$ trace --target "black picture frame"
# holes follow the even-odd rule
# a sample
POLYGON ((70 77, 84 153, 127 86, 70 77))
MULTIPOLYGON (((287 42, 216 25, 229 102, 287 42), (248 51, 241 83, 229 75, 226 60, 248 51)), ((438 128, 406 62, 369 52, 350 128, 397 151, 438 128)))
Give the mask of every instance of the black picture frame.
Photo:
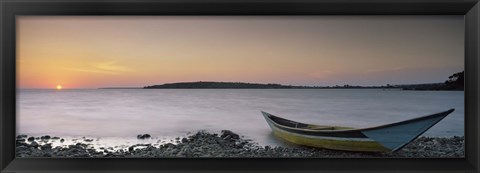
POLYGON ((152 172, 296 172, 300 171, 307 172, 455 172, 478 172, 480 164, 479 155, 479 120, 478 116, 479 98, 479 79, 478 70, 479 66, 480 14, 480 5, 477 0, 275 0, 146 0, 110 0, 104 1, 74 0, 0 0, 1 45, 0 72, 0 113, 0 172, 152 172), (97 158, 93 159, 73 158, 15 158, 15 105, 16 101, 15 20, 16 15, 465 15, 465 72, 466 76, 465 87, 465 142, 466 158, 431 158, 421 159, 407 158, 403 159, 397 158, 317 158, 309 159, 287 158, 256 159, 234 158, 203 158, 199 159, 185 158, 154 159, 150 158, 97 158))

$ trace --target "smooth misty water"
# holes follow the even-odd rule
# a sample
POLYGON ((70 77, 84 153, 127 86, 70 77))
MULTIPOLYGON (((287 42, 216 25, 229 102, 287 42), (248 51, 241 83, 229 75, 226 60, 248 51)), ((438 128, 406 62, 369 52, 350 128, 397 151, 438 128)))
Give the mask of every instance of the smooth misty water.
POLYGON ((271 135, 271 131, 259 111, 265 111, 275 115, 307 123, 359 127, 369 127, 408 119, 455 108, 454 112, 424 134, 426 136, 445 136, 464 135, 464 91, 413 91, 370 89, 93 89, 91 90, 17 90, 17 134, 24 134, 37 136, 46 134, 64 137, 79 137, 83 136, 108 139, 134 139, 139 134, 149 133, 157 139, 163 139, 168 141, 175 137, 180 137, 201 130, 205 130, 218 133, 225 128, 238 133, 263 145, 278 145, 282 143, 271 135))

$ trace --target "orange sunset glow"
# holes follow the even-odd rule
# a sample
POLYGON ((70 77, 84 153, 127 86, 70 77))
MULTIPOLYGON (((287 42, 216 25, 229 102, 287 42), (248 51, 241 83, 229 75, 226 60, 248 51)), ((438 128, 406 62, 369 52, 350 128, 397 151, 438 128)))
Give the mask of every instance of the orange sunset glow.
POLYGON ((217 81, 271 83, 299 85, 333 85, 338 84, 369 85, 440 82, 447 76, 463 69, 463 16, 356 16, 307 16, 287 17, 283 16, 205 17, 168 17, 164 16, 152 17, 119 17, 97 16, 85 17, 63 16, 19 16, 17 20, 17 81, 20 88, 55 88, 59 90, 66 86, 71 88, 136 87, 173 82, 200 81, 217 81))

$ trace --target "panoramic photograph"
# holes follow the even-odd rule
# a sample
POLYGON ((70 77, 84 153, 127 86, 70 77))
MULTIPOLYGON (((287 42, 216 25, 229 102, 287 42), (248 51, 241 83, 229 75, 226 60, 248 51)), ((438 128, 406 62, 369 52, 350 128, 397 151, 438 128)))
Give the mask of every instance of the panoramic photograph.
POLYGON ((422 16, 345 16, 16 16, 16 157, 35 158, 41 157, 116 158, 253 158, 450 158, 465 158, 464 81, 464 15, 422 16))

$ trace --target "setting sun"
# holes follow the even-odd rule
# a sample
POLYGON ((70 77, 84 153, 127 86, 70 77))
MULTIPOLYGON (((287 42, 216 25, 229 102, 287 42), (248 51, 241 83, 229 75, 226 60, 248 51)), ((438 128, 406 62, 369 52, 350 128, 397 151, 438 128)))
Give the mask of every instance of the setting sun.
POLYGON ((56 88, 57 90, 61 90, 63 87, 61 85, 57 85, 56 88))

